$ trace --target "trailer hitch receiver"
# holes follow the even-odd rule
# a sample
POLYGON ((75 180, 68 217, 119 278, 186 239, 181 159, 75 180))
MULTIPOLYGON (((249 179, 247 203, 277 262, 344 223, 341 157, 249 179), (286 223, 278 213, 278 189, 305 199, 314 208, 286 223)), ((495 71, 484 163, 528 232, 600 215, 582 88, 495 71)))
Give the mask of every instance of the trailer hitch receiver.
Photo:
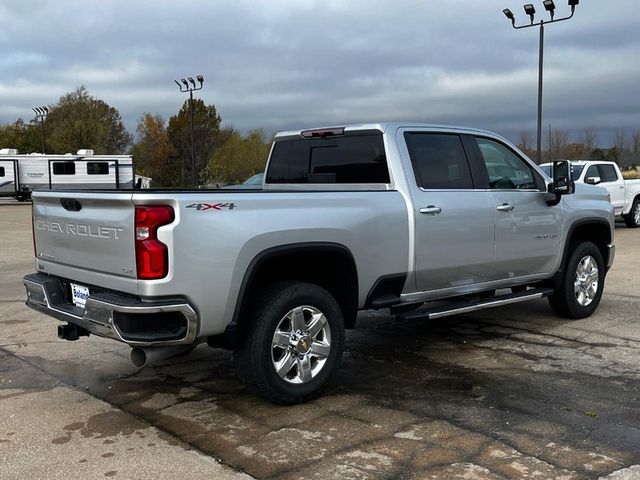
POLYGON ((72 341, 78 340, 82 336, 89 336, 90 332, 87 330, 74 324, 68 323, 67 325, 58 325, 58 337, 65 340, 72 341))

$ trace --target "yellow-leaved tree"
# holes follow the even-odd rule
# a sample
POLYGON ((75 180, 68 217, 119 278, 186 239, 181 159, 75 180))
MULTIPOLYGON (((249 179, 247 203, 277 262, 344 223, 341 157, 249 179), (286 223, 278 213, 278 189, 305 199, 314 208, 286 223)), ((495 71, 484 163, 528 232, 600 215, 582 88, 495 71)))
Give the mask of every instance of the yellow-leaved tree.
POLYGON ((241 183, 253 175, 264 171, 271 144, 263 130, 252 130, 245 137, 236 131, 231 131, 222 145, 215 150, 203 173, 203 183, 213 186, 217 186, 241 183))
POLYGON ((145 113, 139 120, 137 128, 138 139, 133 149, 133 155, 136 171, 140 175, 151 177, 154 187, 177 187, 181 185, 181 162, 173 145, 169 138, 164 119, 158 114, 145 113))

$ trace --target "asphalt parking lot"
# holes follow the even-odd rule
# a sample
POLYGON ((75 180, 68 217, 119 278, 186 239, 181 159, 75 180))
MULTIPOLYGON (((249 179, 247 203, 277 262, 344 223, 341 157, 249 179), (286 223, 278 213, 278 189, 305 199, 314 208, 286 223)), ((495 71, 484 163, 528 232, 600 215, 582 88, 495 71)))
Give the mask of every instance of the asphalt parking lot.
POLYGON ((0 204, 0 478, 161 478, 394 479, 639 479, 640 471, 640 231, 616 227, 617 256, 600 308, 593 317, 576 322, 555 318, 544 300, 429 322, 398 322, 382 311, 362 314, 357 329, 348 333, 343 366, 320 399, 295 407, 278 407, 252 396, 235 376, 230 353, 205 347, 140 371, 128 361, 129 348, 94 336, 70 343, 56 338, 56 321, 25 308, 21 277, 33 270, 29 206, 7 201, 0 204))

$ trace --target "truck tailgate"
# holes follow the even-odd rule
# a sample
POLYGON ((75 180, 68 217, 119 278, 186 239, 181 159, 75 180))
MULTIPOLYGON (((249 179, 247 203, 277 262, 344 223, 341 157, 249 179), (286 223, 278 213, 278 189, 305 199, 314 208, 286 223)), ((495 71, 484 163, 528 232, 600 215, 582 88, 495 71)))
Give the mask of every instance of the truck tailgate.
POLYGON ((72 192, 49 191, 33 193, 33 216, 36 258, 52 263, 112 275, 130 278, 136 278, 136 266, 134 236, 134 207, 131 200, 132 193, 109 192, 72 192))

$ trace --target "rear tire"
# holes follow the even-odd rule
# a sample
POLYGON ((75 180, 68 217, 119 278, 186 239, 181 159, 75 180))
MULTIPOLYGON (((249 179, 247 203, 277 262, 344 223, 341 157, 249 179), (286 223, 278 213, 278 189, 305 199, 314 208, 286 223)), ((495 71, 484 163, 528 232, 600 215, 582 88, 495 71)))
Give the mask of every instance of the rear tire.
POLYGON ((260 293, 252 311, 249 323, 234 353, 234 359, 238 376, 249 385, 252 391, 276 403, 289 404, 304 402, 316 397, 340 364, 344 342, 344 322, 341 310, 334 298, 325 290, 313 284, 298 282, 281 282, 268 287, 260 293))
POLYGON ((601 253, 597 246, 591 242, 585 241, 574 245, 571 251, 560 280, 560 284, 553 295, 549 297, 549 302, 554 311, 562 317, 573 319, 579 319, 587 317, 594 313, 600 302, 603 290, 606 271, 601 253))
POLYGON ((636 228, 640 227, 640 199, 635 199, 633 203, 632 207, 628 214, 623 216, 625 223, 628 228, 636 228))

